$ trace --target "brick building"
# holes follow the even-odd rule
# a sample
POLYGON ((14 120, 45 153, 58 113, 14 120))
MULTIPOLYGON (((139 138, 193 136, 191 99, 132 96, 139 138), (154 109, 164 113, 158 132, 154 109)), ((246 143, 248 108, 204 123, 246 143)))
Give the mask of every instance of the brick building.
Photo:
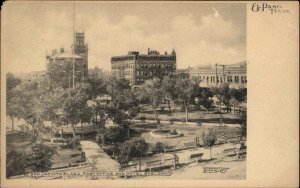
POLYGON ((74 78, 75 84, 78 82, 84 82, 88 75, 88 46, 85 42, 84 37, 84 33, 75 33, 74 36, 75 37, 74 41, 75 45, 71 45, 71 50, 69 51, 65 50, 63 47, 58 50, 56 49, 52 50, 52 53, 46 55, 47 63, 47 73, 51 80, 55 80, 56 83, 63 82, 63 87, 68 87, 72 81, 73 73, 73 59, 74 61, 74 78), (65 85, 67 81, 68 85, 65 85), (72 53, 74 49, 74 54, 72 53))
POLYGON ((155 77, 162 78, 167 75, 175 73, 176 69, 176 53, 174 49, 169 55, 167 52, 161 54, 157 51, 148 49, 148 54, 141 54, 135 51, 128 52, 128 55, 119 56, 115 56, 111 58, 111 63, 112 75, 113 75, 119 78, 124 78, 130 81, 133 87, 137 87, 142 84, 148 79, 151 79, 155 77))

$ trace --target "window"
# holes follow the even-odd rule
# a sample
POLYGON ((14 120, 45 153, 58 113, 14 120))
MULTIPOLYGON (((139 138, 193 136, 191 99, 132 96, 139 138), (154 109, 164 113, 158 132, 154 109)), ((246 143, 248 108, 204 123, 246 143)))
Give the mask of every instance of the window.
POLYGON ((245 76, 245 83, 247 83, 247 76, 245 76))
POLYGON ((235 83, 239 83, 239 76, 235 76, 235 83))

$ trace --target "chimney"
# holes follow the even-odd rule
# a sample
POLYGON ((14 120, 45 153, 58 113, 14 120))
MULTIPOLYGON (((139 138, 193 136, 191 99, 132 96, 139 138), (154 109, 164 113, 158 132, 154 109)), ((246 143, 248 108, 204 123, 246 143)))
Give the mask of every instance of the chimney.
POLYGON ((64 47, 60 48, 60 53, 64 53, 64 48, 62 48, 64 47))

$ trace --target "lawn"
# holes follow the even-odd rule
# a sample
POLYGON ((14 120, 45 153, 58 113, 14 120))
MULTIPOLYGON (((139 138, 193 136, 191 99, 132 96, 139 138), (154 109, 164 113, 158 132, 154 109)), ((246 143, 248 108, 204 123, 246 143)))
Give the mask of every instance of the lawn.
POLYGON ((221 138, 223 133, 226 133, 228 138, 240 136, 241 129, 239 127, 233 126, 209 126, 209 124, 206 126, 197 126, 183 125, 185 124, 179 125, 172 125, 174 126, 163 124, 159 127, 162 129, 170 129, 175 128, 175 129, 183 134, 183 136, 176 138, 155 138, 150 135, 150 131, 157 129, 157 125, 153 123, 132 123, 134 124, 130 127, 132 128, 139 132, 141 132, 141 135, 146 141, 148 143, 154 144, 158 142, 161 142, 167 145, 172 146, 176 145, 179 146, 183 146, 183 144, 189 142, 193 142, 195 137, 199 137, 200 140, 200 144, 202 144, 202 136, 203 132, 208 130, 209 128, 213 128, 216 132, 217 134, 218 142, 221 142, 221 138))
MULTIPOLYGON (((30 134, 26 134, 23 132, 15 132, 6 135, 7 145, 7 150, 13 147, 17 150, 19 151, 28 153, 31 152, 31 146, 33 145, 32 138, 30 134)), ((55 152, 52 157, 52 162, 56 164, 61 163, 74 163, 81 158, 79 157, 81 156, 75 156, 76 154, 81 153, 81 151, 72 149, 62 148, 59 146, 52 146, 55 148, 55 152)))
POLYGON ((12 133, 6 134, 6 140, 7 146, 6 148, 7 150, 11 148, 12 147, 14 147, 16 150, 24 152, 29 152, 30 150, 30 146, 33 144, 31 134, 26 134, 23 132, 17 132, 17 131, 12 133))
MULTIPOLYGON (((231 114, 224 113, 220 114, 219 112, 210 112, 208 115, 206 111, 201 111, 197 110, 199 111, 192 111, 188 113, 188 118, 190 122, 219 122, 221 117, 225 123, 240 123, 240 119, 239 116, 231 114)), ((159 111, 161 112, 158 112, 158 118, 163 121, 168 121, 171 119, 178 121, 184 122, 186 116, 185 112, 181 112, 179 111, 173 112, 171 116, 169 113, 163 112, 159 111)), ((136 118, 136 119, 140 119, 140 117, 144 116, 145 118, 150 120, 154 120, 154 117, 153 112, 149 111, 142 111, 136 118)))
POLYGON ((57 154, 56 152, 52 157, 52 160, 53 164, 68 163, 75 163, 75 162, 80 160, 82 158, 80 157, 81 151, 77 150, 69 149, 63 149, 59 147, 58 146, 56 150, 57 154))

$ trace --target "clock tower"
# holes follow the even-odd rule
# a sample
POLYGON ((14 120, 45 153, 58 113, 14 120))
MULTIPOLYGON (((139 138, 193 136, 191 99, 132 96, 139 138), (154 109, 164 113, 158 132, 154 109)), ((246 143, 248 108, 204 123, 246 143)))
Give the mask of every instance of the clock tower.
POLYGON ((84 77, 86 78, 88 75, 88 44, 85 43, 85 41, 84 32, 75 32, 75 36, 74 43, 75 43, 74 52, 75 54, 81 56, 84 60, 85 63, 82 65, 84 70, 84 77))

